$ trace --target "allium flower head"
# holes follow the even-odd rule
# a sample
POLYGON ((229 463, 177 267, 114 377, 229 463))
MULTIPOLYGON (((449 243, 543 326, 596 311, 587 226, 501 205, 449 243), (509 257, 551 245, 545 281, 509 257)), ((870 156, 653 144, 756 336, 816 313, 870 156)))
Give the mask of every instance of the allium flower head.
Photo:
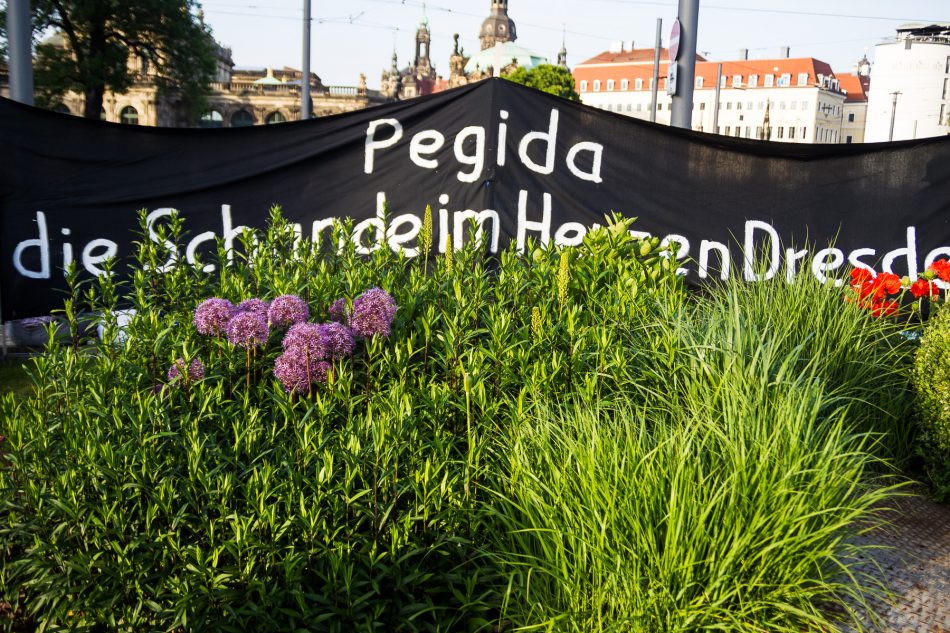
POLYGON ((317 325, 326 350, 327 355, 333 360, 337 360, 352 355, 355 345, 354 337, 352 331, 347 327, 341 323, 332 322, 317 325))
POLYGON ((199 304, 194 313, 193 323, 200 334, 214 336, 221 336, 226 333, 228 323, 235 312, 236 308, 231 302, 224 299, 215 297, 206 300, 199 304))
POLYGON ((345 324, 347 321, 347 307, 346 300, 341 298, 335 301, 328 310, 328 315, 331 321, 345 324))
POLYGON ((258 298, 251 298, 243 301, 237 306, 237 312, 249 312, 257 314, 266 320, 268 316, 269 303, 258 298))
POLYGON ((171 366, 168 371, 167 376, 169 383, 174 383, 183 381, 192 382, 202 380, 205 376, 205 367, 199 359, 195 358, 186 366, 186 361, 182 358, 178 358, 171 366))
POLYGON ((311 361, 325 360, 328 353, 323 335, 318 325, 309 323, 297 323, 290 327, 283 340, 282 345, 285 351, 295 350, 307 355, 311 361))
POLYGON ((230 319, 227 330, 228 341, 233 345, 246 348, 259 347, 267 342, 269 333, 267 322, 260 314, 253 312, 240 312, 230 319))
POLYGON ((275 360, 274 374, 281 383, 287 392, 308 393, 313 383, 325 383, 332 370, 332 366, 327 361, 316 361, 309 358, 302 348, 296 347, 287 350, 275 360))
POLYGON ((397 304, 388 293, 380 288, 376 287, 367 290, 354 300, 352 312, 349 318, 349 324, 354 333, 366 339, 376 335, 385 337, 390 334, 391 325, 397 309, 397 304))
POLYGON ((269 308, 267 317, 269 322, 272 327, 285 327, 306 321, 309 316, 309 308, 306 302, 296 295, 281 295, 274 299, 269 308))

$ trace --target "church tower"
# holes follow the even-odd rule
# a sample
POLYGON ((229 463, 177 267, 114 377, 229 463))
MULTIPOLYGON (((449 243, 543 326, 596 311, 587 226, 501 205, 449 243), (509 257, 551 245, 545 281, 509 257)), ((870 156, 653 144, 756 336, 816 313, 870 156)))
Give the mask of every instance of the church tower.
POLYGON ((481 51, 493 47, 496 43, 513 42, 517 39, 516 27, 514 22, 508 15, 508 0, 492 0, 490 16, 483 21, 479 37, 481 44, 481 51))
POLYGON ((428 26, 427 20, 422 20, 416 34, 416 44, 414 66, 419 74, 427 77, 432 69, 430 58, 430 51, 431 35, 428 26))

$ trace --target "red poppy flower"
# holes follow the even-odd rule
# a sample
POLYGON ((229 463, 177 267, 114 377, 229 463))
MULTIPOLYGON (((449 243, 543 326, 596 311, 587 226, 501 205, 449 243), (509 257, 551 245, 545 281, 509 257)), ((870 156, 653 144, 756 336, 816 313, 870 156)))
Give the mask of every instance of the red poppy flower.
POLYGON ((932 282, 923 279, 919 279, 910 286, 910 290, 914 297, 919 299, 925 297, 931 297, 939 295, 939 288, 932 282))
POLYGON ((902 286, 900 277, 892 273, 880 273, 875 280, 877 287, 883 290, 884 294, 890 295, 899 293, 902 286))
POLYGON ((850 274, 852 287, 858 287, 865 283, 873 280, 873 275, 871 271, 863 268, 854 268, 850 274))
POLYGON ((933 262, 928 268, 934 272, 939 279, 946 282, 950 282, 950 262, 944 258, 933 262))

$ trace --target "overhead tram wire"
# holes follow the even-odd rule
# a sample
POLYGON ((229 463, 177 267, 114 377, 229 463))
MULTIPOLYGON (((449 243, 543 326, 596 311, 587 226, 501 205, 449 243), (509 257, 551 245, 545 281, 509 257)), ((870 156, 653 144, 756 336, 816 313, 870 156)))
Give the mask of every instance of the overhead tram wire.
MULTIPOLYGON (((862 14, 849 14, 777 9, 771 9, 707 4, 703 4, 701 8, 705 9, 787 15, 796 15, 812 17, 827 17, 853 19, 883 20, 895 22, 926 22, 939 23, 945 20, 931 20, 920 18, 910 18, 895 16, 877 16, 862 14)), ((675 9, 676 2, 663 2, 652 0, 591 0, 589 1, 613 4, 637 5, 650 6, 661 6, 675 9)))

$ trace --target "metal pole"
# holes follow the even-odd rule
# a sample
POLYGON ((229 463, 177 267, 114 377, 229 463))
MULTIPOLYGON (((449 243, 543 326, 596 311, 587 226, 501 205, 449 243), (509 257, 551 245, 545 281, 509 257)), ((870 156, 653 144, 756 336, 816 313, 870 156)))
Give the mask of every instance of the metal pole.
POLYGON ((301 120, 306 120, 311 118, 312 103, 311 98, 310 72, 311 50, 311 0, 304 0, 303 49, 301 93, 301 120))
POLYGON ((659 69, 660 52, 662 43, 662 18, 657 18, 657 23, 655 43, 654 60, 651 93, 652 91, 652 102, 650 116, 650 121, 655 122, 656 118, 658 91, 659 69))
POLYGON ((7 25, 10 64, 10 95, 13 100, 29 105, 34 105, 34 91, 31 48, 32 35, 29 0, 8 0, 7 25))
POLYGON ((889 138, 888 137, 889 142, 893 140, 894 131, 896 114, 896 108, 898 96, 901 94, 900 91, 896 91, 891 93, 892 97, 892 109, 890 121, 889 138))
POLYGON ((712 133, 717 134, 719 133, 718 128, 720 102, 720 97, 722 73, 722 65, 720 62, 717 66, 717 75, 715 91, 715 101, 714 105, 712 133))
POLYGON ((699 0, 679 0, 679 19, 681 27, 680 42, 677 58, 679 80, 676 91, 672 99, 672 112, 671 125, 682 128, 691 129, 698 29, 699 0))

